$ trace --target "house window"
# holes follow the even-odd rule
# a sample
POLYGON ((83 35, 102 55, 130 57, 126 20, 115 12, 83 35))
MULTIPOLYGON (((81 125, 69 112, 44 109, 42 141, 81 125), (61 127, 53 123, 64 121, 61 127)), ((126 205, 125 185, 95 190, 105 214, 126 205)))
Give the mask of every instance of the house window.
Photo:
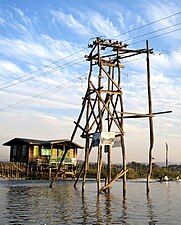
POLYGON ((62 157, 63 153, 63 150, 62 149, 58 149, 58 156, 61 157, 62 157))
POLYGON ((33 157, 35 158, 39 156, 39 146, 34 146, 33 151, 33 157))
POLYGON ((43 148, 41 150, 41 155, 44 156, 50 156, 51 154, 51 149, 43 148))
POLYGON ((75 150, 71 149, 69 151, 69 157, 72 158, 74 157, 73 152, 75 150))
POLYGON ((22 148, 22 156, 26 156, 26 145, 23 145, 22 148))
POLYGON ((17 152, 17 145, 14 145, 13 147, 13 151, 12 155, 15 156, 16 156, 17 152))
POLYGON ((57 149, 53 148, 51 152, 51 156, 55 158, 56 156, 57 158, 57 149))
POLYGON ((73 158, 73 149, 69 149, 66 155, 66 158, 73 158))

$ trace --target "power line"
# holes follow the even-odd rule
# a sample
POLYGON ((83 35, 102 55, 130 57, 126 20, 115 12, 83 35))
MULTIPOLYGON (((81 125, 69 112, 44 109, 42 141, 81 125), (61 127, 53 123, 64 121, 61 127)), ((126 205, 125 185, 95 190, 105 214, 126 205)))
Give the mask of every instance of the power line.
POLYGON ((58 85, 53 88, 50 89, 46 91, 35 95, 31 97, 25 99, 19 102, 8 106, 0 109, 0 111, 5 111, 7 109, 13 109, 11 110, 21 108, 30 103, 35 102, 40 99, 38 99, 38 98, 43 96, 49 94, 49 95, 57 92, 60 92, 71 86, 72 86, 72 82, 76 83, 80 81, 78 80, 84 77, 86 77, 87 73, 85 74, 67 82, 63 84, 58 85), (57 89, 62 88, 59 90, 57 89), (77 82, 74 82, 75 81, 77 82))
MULTIPOLYGON (((38 76, 42 75, 46 75, 50 73, 51 72, 53 72, 61 68, 61 69, 65 69, 67 66, 71 65, 75 65, 75 63, 73 64, 71 63, 79 60, 81 59, 79 58, 76 59, 70 62, 60 66, 58 66, 49 70, 36 75, 36 77, 33 77, 36 78, 38 76)), ((0 88, 0 90, 4 90, 5 89, 16 85, 22 83, 26 81, 34 79, 31 77, 29 78, 27 78, 23 80, 19 80, 19 81, 15 83, 9 82, 5 83, 6 84, 10 83, 10 84, 5 86, 5 87, 0 88)), ((82 60, 79 62, 77 63, 83 62, 82 60)), ((4 84, 0 85, 3 86, 3 85, 4 84)), ((12 81, 14 82, 14 80, 12 81)))
POLYGON ((129 39, 125 40, 122 41, 125 42, 139 38, 147 35, 162 31, 168 29, 169 29, 176 26, 180 25, 181 23, 179 23, 169 26, 156 30, 146 33, 139 35, 129 39))
POLYGON ((28 73, 26 73, 20 77, 13 79, 13 80, 0 85, 1 86, 14 82, 16 80, 20 80, 20 79, 32 74, 36 73, 38 71, 44 70, 43 69, 51 66, 52 65, 59 63, 59 62, 71 57, 72 56, 73 56, 83 51, 89 47, 86 47, 82 49, 67 56, 51 63, 42 67, 32 71, 28 73))
POLYGON ((121 36, 134 31, 138 30, 151 25, 164 20, 178 15, 181 14, 181 11, 178 12, 165 17, 159 19, 146 24, 141 26, 127 31, 123 33, 121 33, 111 38, 117 38, 115 37, 121 36))
MULTIPOLYGON (((176 13, 163 18, 157 20, 139 27, 133 29, 118 35, 117 35, 112 38, 118 37, 118 36, 126 34, 133 31, 138 30, 145 27, 164 20, 172 17, 177 15, 181 13, 181 12, 178 12, 176 13)), ((51 63, 51 64, 45 66, 30 72, 30 73, 25 74, 21 77, 14 80, 18 80, 21 79, 21 78, 34 73, 43 69, 59 62, 67 58, 79 53, 79 52, 83 51, 88 48, 87 47, 83 49, 70 55, 61 59, 51 63)), ((47 91, 31 97, 16 104, 12 105, 9 106, 4 108, 4 109, 0 109, 1 111, 5 109, 8 108, 14 107, 15 105, 18 106, 18 104, 27 103, 27 100, 33 99, 41 96, 42 95, 53 92, 62 85, 59 85, 55 87, 54 88, 47 91)), ((168 32, 158 35, 149 38, 147 39, 152 39, 167 34, 180 30, 180 28, 169 32, 168 32)), ((152 33, 166 29, 170 28, 168 27, 166 28, 160 29, 156 31, 151 32, 141 35, 138 36, 133 38, 134 39, 139 37, 142 36, 148 35, 152 33)), ((44 72, 46 73, 50 73, 49 72, 59 68, 62 66, 60 66, 48 71, 44 72)), ((146 40, 142 40, 137 42, 130 44, 132 45, 141 42, 145 41, 146 40)), ((140 59, 136 59, 134 60, 129 60, 132 61, 138 60, 140 59)), ((169 27, 172 27, 177 25, 173 25, 169 27)), ((65 84, 64 86, 64 90, 66 88, 65 84)), ((24 82, 26 80, 24 80, 20 82, 24 82)), ((17 84, 12 84, 12 86, 15 85, 17 84)), ((43 74, 45 73, 40 73, 43 74)), ((4 88, 6 88, 5 86, 4 88)))
MULTIPOLYGON (((156 38, 167 34, 175 32, 181 30, 181 28, 179 28, 177 29, 163 33, 155 36, 149 37, 146 39, 148 40, 156 38)), ((137 41, 137 42, 131 43, 128 45, 134 45, 138 43, 146 41, 145 38, 144 40, 137 41)))
MULTIPOLYGON (((49 67, 54 64, 56 64, 61 61, 66 59, 83 51, 89 47, 86 47, 82 49, 67 56, 63 58, 53 62, 40 68, 25 74, 20 77, 13 80, 14 81, 7 82, 1 85, 0 86, 1 86, 11 83, 16 80, 18 80, 24 77, 32 74, 38 71, 40 71, 45 68, 49 67)), ((132 32, 136 30, 138 30, 147 26, 149 26, 158 22, 178 15, 181 13, 181 11, 178 12, 173 14, 172 14, 163 18, 161 18, 152 22, 136 28, 132 29, 128 31, 115 36, 113 38, 126 34, 132 32)), ((147 35, 153 33, 157 31, 152 31, 154 32, 152 32, 137 36, 133 38, 132 39, 147 35)), ((4 88, 16 85, 16 84, 24 82, 25 81, 21 81, 15 84, 9 85, 8 85, 1 89, 0 90, 4 89, 4 88)), ((162 30, 167 28, 162 28, 164 29, 159 29, 162 30)), ((143 40, 139 42, 145 41, 143 40)), ((172 25, 175 26, 177 25, 172 25)), ((156 30, 158 31, 160 30, 156 30)), ((130 40, 129 38, 128 40, 130 40)), ((136 43, 138 43, 137 41, 136 43)))

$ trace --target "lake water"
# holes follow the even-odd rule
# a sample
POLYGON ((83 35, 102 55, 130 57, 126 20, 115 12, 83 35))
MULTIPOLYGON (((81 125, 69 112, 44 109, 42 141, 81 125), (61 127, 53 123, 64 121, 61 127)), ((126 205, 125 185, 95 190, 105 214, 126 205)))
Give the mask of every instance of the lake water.
POLYGON ((12 181, 0 180, 0 225, 13 224, 20 224, 24 225, 29 224, 47 225, 72 224, 137 224, 166 224, 181 225, 181 182, 162 182, 164 183, 155 182, 150 184, 150 195, 148 199, 145 193, 146 183, 142 181, 127 181, 127 196, 125 200, 123 200, 122 193, 122 182, 120 181, 115 183, 112 188, 110 194, 101 194, 97 198, 96 185, 95 181, 88 181, 86 184, 86 189, 83 196, 81 190, 81 183, 78 183, 77 189, 73 189, 73 181, 59 181, 54 185, 53 189, 49 189, 49 181, 12 181))

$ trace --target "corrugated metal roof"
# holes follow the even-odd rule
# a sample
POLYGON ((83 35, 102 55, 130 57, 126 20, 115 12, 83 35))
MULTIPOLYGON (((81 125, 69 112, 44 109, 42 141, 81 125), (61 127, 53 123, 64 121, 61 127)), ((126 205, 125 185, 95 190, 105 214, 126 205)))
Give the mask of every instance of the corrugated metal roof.
POLYGON ((44 140, 29 139, 25 138, 24 138, 15 138, 3 144, 5 146, 9 146, 20 143, 31 144, 41 145, 46 144, 44 145, 48 144, 46 145, 50 144, 50 145, 54 144, 58 144, 69 143, 70 145, 74 145, 75 147, 83 149, 81 148, 84 148, 80 145, 74 142, 70 142, 70 140, 68 139, 51 140, 44 141, 44 140))

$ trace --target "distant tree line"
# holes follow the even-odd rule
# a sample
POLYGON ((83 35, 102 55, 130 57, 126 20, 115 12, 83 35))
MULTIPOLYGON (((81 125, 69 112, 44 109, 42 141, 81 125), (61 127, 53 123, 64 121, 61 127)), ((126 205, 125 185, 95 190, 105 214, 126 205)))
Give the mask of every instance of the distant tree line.
MULTIPOLYGON (((176 165, 178 164, 172 165, 167 166, 169 167, 162 167, 154 163, 152 165, 152 178, 155 179, 159 179, 160 177, 164 177, 166 174, 170 179, 174 179, 178 176, 180 176, 181 178, 181 165, 176 165)), ((128 173, 127 171, 127 178, 130 179, 146 178, 147 177, 148 165, 142 163, 138 163, 133 161, 127 164, 128 173)), ((89 168, 87 172, 87 178, 96 178, 97 170, 97 163, 90 163, 89 166, 89 168)), ((122 166, 118 164, 112 164, 112 177, 113 177, 122 170, 122 166)), ((101 178, 105 178, 107 175, 107 165, 105 164, 102 165, 101 178)), ((79 173, 79 168, 81 167, 78 167, 78 171, 79 173)))

